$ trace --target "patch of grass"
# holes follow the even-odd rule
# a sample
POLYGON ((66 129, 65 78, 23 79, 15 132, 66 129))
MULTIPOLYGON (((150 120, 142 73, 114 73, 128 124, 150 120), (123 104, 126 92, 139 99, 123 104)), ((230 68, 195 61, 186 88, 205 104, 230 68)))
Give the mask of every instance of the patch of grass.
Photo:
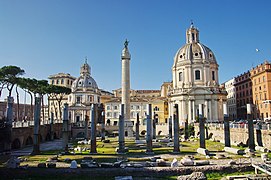
POLYGON ((238 172, 232 173, 220 172, 216 172, 206 173, 206 176, 208 180, 220 180, 222 178, 227 176, 240 175, 255 174, 255 172, 253 171, 247 171, 245 172, 238 172))

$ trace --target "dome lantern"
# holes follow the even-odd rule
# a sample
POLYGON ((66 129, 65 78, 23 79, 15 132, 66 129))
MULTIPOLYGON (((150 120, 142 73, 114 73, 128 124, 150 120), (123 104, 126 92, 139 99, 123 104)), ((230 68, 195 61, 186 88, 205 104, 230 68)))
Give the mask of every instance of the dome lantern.
POLYGON ((198 43, 199 41, 199 31, 198 29, 194 27, 193 22, 191 22, 191 26, 190 27, 186 32, 186 43, 198 43))
POLYGON ((87 62, 87 56, 85 59, 85 63, 81 66, 80 71, 80 75, 83 75, 81 76, 86 75, 90 75, 91 74, 90 71, 90 67, 87 62))

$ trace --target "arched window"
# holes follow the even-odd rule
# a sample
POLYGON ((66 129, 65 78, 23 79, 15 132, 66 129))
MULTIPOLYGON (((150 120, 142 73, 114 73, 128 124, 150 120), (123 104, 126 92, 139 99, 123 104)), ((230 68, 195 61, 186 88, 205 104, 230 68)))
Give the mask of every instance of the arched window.
POLYGON ((183 77, 182 72, 179 72, 179 81, 182 81, 183 79, 183 77))
POLYGON ((196 70, 195 73, 195 80, 200 80, 200 70, 196 70))

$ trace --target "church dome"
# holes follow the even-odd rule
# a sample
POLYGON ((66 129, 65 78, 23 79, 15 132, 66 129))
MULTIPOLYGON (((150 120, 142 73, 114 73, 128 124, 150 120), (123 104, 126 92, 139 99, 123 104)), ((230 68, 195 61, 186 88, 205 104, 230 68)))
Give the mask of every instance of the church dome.
POLYGON ((193 24, 192 24, 186 33, 186 44, 178 50, 175 56, 174 61, 174 63, 175 67, 178 62, 183 63, 188 61, 191 62, 191 61, 195 62, 200 61, 212 63, 217 63, 216 60, 214 53, 206 46, 199 42, 199 33, 198 29, 193 26, 193 24))
POLYGON ((81 88, 87 88, 98 89, 97 83, 96 82, 91 76, 90 71, 90 67, 86 61, 81 67, 80 72, 80 77, 79 77, 73 82, 72 86, 72 90, 74 91, 81 88))

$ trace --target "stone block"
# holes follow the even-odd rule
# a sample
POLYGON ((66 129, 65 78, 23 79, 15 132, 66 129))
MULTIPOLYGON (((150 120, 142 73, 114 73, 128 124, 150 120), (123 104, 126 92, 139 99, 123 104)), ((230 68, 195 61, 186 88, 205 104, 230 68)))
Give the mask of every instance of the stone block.
POLYGON ((195 164, 196 166, 209 165, 210 163, 210 161, 208 160, 199 160, 201 161, 196 161, 195 164))
POLYGON ((157 166, 162 167, 163 167, 167 166, 167 162, 163 159, 157 159, 156 162, 157 162, 157 166))
POLYGON ((105 143, 110 143, 110 140, 108 139, 103 141, 105 143))
POLYGON ((178 166, 178 161, 175 157, 171 163, 171 167, 178 167, 179 165, 178 166))
POLYGON ((6 165, 7 168, 13 168, 11 169, 18 168, 20 165, 20 159, 16 158, 18 157, 12 156, 8 161, 6 165))
POLYGON ((143 168, 144 166, 144 165, 139 163, 135 163, 133 166, 136 168, 143 168))
POLYGON ((268 156, 267 153, 262 153, 261 156, 262 161, 264 161, 264 162, 268 160, 268 156))
POLYGON ((146 144, 146 140, 135 140, 135 143, 138 144, 146 144))
POLYGON ((56 168, 56 163, 47 163, 47 167, 50 168, 56 168))
POLYGON ((197 153, 207 156, 206 155, 210 154, 208 153, 210 152, 206 149, 202 148, 198 148, 197 151, 197 153))
POLYGON ((100 164, 101 168, 112 168, 113 167, 113 163, 102 163, 100 164))
POLYGON ((113 167, 119 168, 122 162, 123 161, 117 161, 119 162, 114 162, 113 165, 113 167))
POLYGON ((257 151, 264 152, 262 153, 267 153, 269 150, 267 148, 260 146, 256 146, 255 149, 257 151))
POLYGON ((72 169, 76 169, 77 167, 77 163, 74 159, 71 163, 70 168, 72 169))
POLYGON ((183 159, 182 157, 181 163, 182 165, 187 166, 193 166, 194 164, 194 162, 191 158, 185 157, 183 159))
POLYGON ((46 168, 46 163, 38 163, 37 167, 40 168, 46 168))
POLYGON ((115 180, 133 180, 132 176, 117 176, 116 175, 115 180))
POLYGON ((228 147, 224 147, 224 151, 230 153, 239 155, 243 155, 244 153, 244 151, 236 148, 228 147))

